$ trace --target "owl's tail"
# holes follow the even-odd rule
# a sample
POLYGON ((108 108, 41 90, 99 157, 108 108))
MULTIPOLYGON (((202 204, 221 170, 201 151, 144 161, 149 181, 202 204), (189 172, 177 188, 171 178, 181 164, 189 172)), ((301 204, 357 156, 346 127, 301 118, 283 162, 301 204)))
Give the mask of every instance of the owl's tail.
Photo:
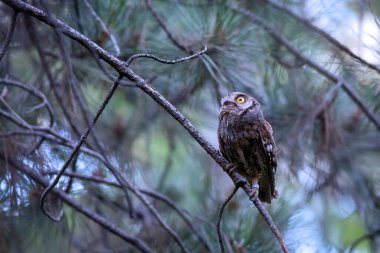
POLYGON ((270 204, 272 199, 276 197, 276 194, 274 176, 273 174, 267 171, 267 172, 264 173, 259 180, 259 198, 262 202, 266 202, 270 204))

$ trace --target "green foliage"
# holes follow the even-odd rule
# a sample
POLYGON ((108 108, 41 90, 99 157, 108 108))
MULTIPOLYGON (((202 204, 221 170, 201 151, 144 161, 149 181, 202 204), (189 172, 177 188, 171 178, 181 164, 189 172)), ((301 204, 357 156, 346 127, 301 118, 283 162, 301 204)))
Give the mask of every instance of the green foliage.
MULTIPOLYGON (((226 7, 225 3, 235 2, 263 19, 302 53, 323 67, 350 82, 367 106, 378 113, 380 107, 378 73, 365 67, 340 51, 307 27, 261 1, 192 1, 156 0, 152 4, 175 38, 193 52, 208 46, 207 53, 191 61, 172 65, 164 65, 147 58, 135 59, 130 68, 147 80, 183 113, 213 145, 217 146, 216 132, 220 97, 231 91, 244 91, 256 97, 262 105, 265 117, 272 124, 279 151, 277 182, 280 197, 267 207, 276 224, 283 233, 292 252, 340 252, 348 249, 357 238, 380 228, 379 211, 380 188, 379 183, 380 133, 341 87, 332 91, 334 84, 299 59, 264 30, 244 16, 226 7), (314 111, 325 101, 329 105, 316 116, 314 111), (340 210, 348 206, 348 211, 340 210)), ((233 188, 232 182, 206 153, 176 121, 154 101, 134 87, 120 87, 94 129, 111 163, 125 173, 139 188, 158 190, 186 211, 192 222, 211 247, 211 252, 219 252, 215 228, 216 217, 220 205, 233 188)), ((20 17, 11 47, 1 62, 1 78, 8 76, 32 85, 48 97, 56 117, 53 129, 75 143, 79 138, 63 114, 59 101, 63 103, 80 132, 84 131, 86 123, 74 93, 76 88, 91 120, 112 83, 99 67, 96 57, 76 42, 62 35, 62 42, 70 59, 70 64, 64 60, 53 29, 40 22, 33 21, 61 98, 55 97, 34 45, 28 36, 24 18, 20 17)), ((65 205, 63 221, 54 224, 40 213, 37 201, 42 190, 25 175, 12 169, 5 159, 0 160, 0 252, 80 252, 84 251, 109 252, 134 252, 134 248, 65 205)), ((175 46, 141 0, 109 1, 94 0, 89 2, 115 38, 121 50, 119 59, 126 60, 135 53, 150 53, 166 59, 176 59, 189 54, 175 46)), ((128 214, 129 207, 123 191, 114 187, 74 179, 71 196, 132 234, 139 236, 158 252, 178 252, 179 248, 137 198, 131 194, 134 209, 140 216, 132 220, 128 214)), ((263 219, 245 195, 239 192, 229 205, 223 217, 222 228, 232 252, 279 252, 279 245, 263 219)), ((58 170, 72 149, 47 140, 33 153, 26 152, 38 141, 34 135, 0 139, 0 151, 36 170, 58 170)), ((111 53, 115 53, 115 46, 82 1, 78 1, 79 16, 75 12, 75 1, 46 1, 52 13, 111 53)), ((22 118, 35 125, 48 122, 49 116, 44 109, 26 112, 40 101, 26 92, 9 86, 6 100, 22 118)), ((180 235, 187 247, 195 252, 207 252, 199 240, 174 210, 156 199, 150 199, 165 221, 180 235)), ((313 9, 308 1, 281 1, 298 15, 309 17, 314 21, 331 22, 336 9, 313 9)), ((115 179, 103 164, 89 154, 81 153, 74 167, 77 173, 115 179)), ((357 22, 362 12, 379 20, 379 5, 375 0, 370 6, 358 1, 342 1, 343 12, 357 22), (357 12, 362 3, 366 8, 357 12)), ((0 116, 0 130, 2 134, 17 130, 19 126, 0 116)), ((354 252, 369 252, 380 247, 378 242, 369 240, 359 245, 354 252)), ((338 38, 344 44, 354 48, 357 42, 338 38)), ((338 30, 339 25, 324 26, 328 32, 338 30)), ((64 189, 70 180, 61 178, 60 188, 64 189)), ((114 70, 100 62, 105 69, 115 76, 114 70)), ((88 137, 89 146, 95 146, 95 140, 88 137)), ((0 22, 1 32, 6 30, 5 22, 0 22)), ((1 4, 1 14, 10 9, 1 4)), ((4 86, 0 81, 0 93, 4 86)))

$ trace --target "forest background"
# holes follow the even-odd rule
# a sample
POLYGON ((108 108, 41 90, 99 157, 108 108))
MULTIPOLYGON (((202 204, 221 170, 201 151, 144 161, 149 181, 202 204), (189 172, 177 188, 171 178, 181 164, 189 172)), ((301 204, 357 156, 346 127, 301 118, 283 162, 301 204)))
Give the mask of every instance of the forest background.
POLYGON ((356 0, 227 1, 207 0, 139 0, 107 1, 93 0, 43 1, 0 0, 0 252, 220 252, 220 245, 215 227, 220 206, 234 188, 234 175, 227 175, 228 163, 218 154, 217 129, 220 98, 231 91, 241 91, 253 95, 261 104, 265 117, 272 125, 278 149, 277 187, 280 196, 269 205, 250 201, 247 188, 240 189, 225 208, 221 224, 225 252, 294 252, 380 252, 380 81, 380 1, 356 0), (45 216, 40 207, 40 198, 46 188, 55 178, 57 183, 45 196, 43 204, 45 216), (62 177, 55 177, 63 167, 62 177))

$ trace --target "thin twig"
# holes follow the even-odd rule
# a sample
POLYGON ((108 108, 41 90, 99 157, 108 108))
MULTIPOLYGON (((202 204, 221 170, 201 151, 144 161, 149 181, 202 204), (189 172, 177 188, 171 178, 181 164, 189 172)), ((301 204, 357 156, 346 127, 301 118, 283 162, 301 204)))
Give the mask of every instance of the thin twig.
MULTIPOLYGON (((226 172, 231 165, 209 142, 207 142, 204 138, 186 118, 169 102, 157 91, 131 69, 126 66, 123 62, 115 57, 82 34, 77 31, 60 20, 55 18, 49 18, 45 12, 35 7, 20 0, 0 0, 15 9, 23 12, 34 17, 51 26, 59 27, 62 32, 63 33, 92 51, 97 53, 101 59, 102 59, 112 66, 115 70, 124 75, 132 81, 137 83, 137 86, 164 108, 169 114, 173 116, 206 151, 226 172)), ((263 216, 272 231, 276 236, 277 240, 281 235, 281 234, 266 211, 259 200, 253 201, 253 202, 263 216)), ((248 196, 251 194, 251 190, 247 182, 243 187, 244 190, 248 196)), ((231 173, 230 176, 234 182, 240 176, 236 173, 231 173)), ((281 238, 280 243, 282 248, 286 247, 281 238)))
POLYGON ((79 4, 78 0, 74 0, 74 6, 75 14, 77 18, 76 22, 78 27, 78 30, 82 33, 83 33, 83 29, 81 17, 80 13, 79 4))
MULTIPOLYGON (((15 119, 22 125, 26 126, 27 128, 32 129, 32 126, 27 122, 20 116, 18 114, 6 101, 3 97, 0 96, 0 101, 4 106, 7 110, 10 116, 11 116, 15 119)), ((6 112, 4 111, 0 109, 1 111, 6 112)))
MULTIPOLYGON (((210 248, 200 233, 196 228, 193 223, 188 217, 183 210, 179 207, 171 200, 166 196, 159 192, 146 189, 139 188, 139 191, 144 194, 151 197, 161 201, 174 210, 184 221, 191 229, 196 235, 200 241, 209 252, 210 248)), ((88 181, 99 183, 118 188, 123 188, 118 182, 113 181, 97 176, 90 176, 72 172, 64 172, 63 176, 66 176, 88 181)), ((43 174, 58 174, 58 171, 44 171, 43 174)))
POLYGON ((268 0, 262 0, 270 6, 280 11, 285 13, 305 26, 319 34, 337 48, 346 53, 358 61, 362 64, 374 70, 379 73, 380 73, 380 69, 377 65, 370 63, 353 52, 346 46, 344 45, 336 39, 331 36, 330 34, 313 24, 307 19, 300 16, 299 16, 290 10, 285 7, 278 5, 278 4, 268 0))
POLYGON ((219 210, 218 215, 217 221, 216 224, 217 233, 220 246, 221 252, 224 253, 224 248, 222 235, 220 226, 222 217, 224 210, 224 209, 228 203, 236 193, 239 188, 240 187, 235 186, 234 190, 233 191, 222 204, 222 205, 219 210))
POLYGON ((303 62, 312 68, 335 84, 341 82, 343 88, 346 92, 351 98, 365 114, 372 123, 380 130, 380 120, 376 114, 370 109, 360 97, 357 93, 348 82, 337 76, 321 66, 312 60, 297 49, 281 34, 279 33, 266 22, 259 17, 253 13, 246 10, 238 7, 235 5, 227 5, 228 8, 241 14, 249 18, 252 22, 256 24, 266 31, 271 37, 280 43, 289 50, 289 51, 303 62))
POLYGON ((152 54, 147 54, 141 53, 130 56, 126 62, 126 66, 130 66, 131 62, 137 58, 148 58, 152 59, 161 63, 168 64, 174 64, 186 61, 191 60, 203 54, 207 51, 207 46, 205 46, 203 50, 197 52, 189 56, 180 58, 173 60, 169 60, 160 58, 152 54))
MULTIPOLYGON (((25 20, 26 26, 28 27, 27 32, 31 40, 34 44, 37 50, 38 55, 42 66, 42 68, 46 75, 48 79, 51 89, 52 87, 53 93, 64 115, 71 127, 73 129, 77 136, 80 136, 80 132, 72 120, 69 112, 66 107, 63 103, 63 99, 61 99, 59 92, 57 88, 57 84, 49 67, 49 65, 46 58, 39 40, 37 37, 37 31, 34 26, 34 21, 29 18, 31 17, 27 16, 26 15, 25 20)), ((45 15, 49 16, 49 14, 45 15)))
MULTIPOLYGON (((35 127, 26 122, 23 118, 19 117, 14 111, 8 112, 2 109, 0 109, 0 115, 8 119, 13 122, 17 125, 23 128, 30 130, 35 128, 35 127)), ((3 100, 4 102, 4 100, 1 96, 0 101, 3 100)))
MULTIPOLYGON (((289 251, 284 241, 281 233, 276 226, 267 210, 265 208, 261 201, 258 198, 254 199, 251 198, 251 200, 255 205, 261 214, 264 218, 266 222, 270 227, 271 230, 274 234, 276 238, 279 242, 282 249, 284 253, 289 253, 289 251)), ((252 194, 249 196, 253 196, 252 189, 252 188, 246 185, 244 185, 244 189, 246 193, 249 194, 252 194), (249 193, 246 192, 251 192, 249 193)))
MULTIPOLYGON (((169 29, 165 23, 163 19, 158 13, 153 6, 151 2, 151 0, 144 0, 146 5, 148 9, 156 20, 160 27, 163 29, 167 36, 174 45, 179 49, 189 54, 193 54, 193 51, 186 46, 179 40, 174 36, 174 35, 169 29)), ((200 57, 201 60, 210 74, 210 75, 217 85, 214 85, 214 89, 216 90, 216 98, 220 97, 219 95, 218 86, 216 86, 220 84, 220 80, 219 79, 210 68, 210 64, 211 61, 213 66, 211 68, 214 68, 223 79, 226 79, 217 67, 217 64, 212 61, 211 58, 206 55, 200 57)), ((220 98, 217 100, 220 101, 220 98)))
MULTIPOLYGON (((73 92, 74 98, 77 102, 79 106, 82 116, 84 119, 87 126, 91 124, 88 114, 84 106, 78 90, 77 90, 74 73, 69 55, 68 55, 67 51, 62 42, 61 33, 54 26, 54 30, 61 53, 65 62, 67 63, 69 75, 69 83, 71 88, 73 92)), ((107 164, 111 164, 108 159, 102 146, 100 143, 98 136, 95 129, 93 129, 92 136, 96 147, 107 163, 107 164)), ((133 202, 132 202, 126 187, 123 188, 125 195, 129 208, 129 214, 132 219, 134 217, 133 212, 133 202)), ((120 79, 119 84, 123 83, 120 79)))
MULTIPOLYGON (((141 77, 136 74, 132 72, 132 76, 130 78, 136 82, 142 90, 159 104, 182 125, 190 134, 223 169, 227 172, 231 164, 209 143, 201 135, 184 115, 183 115, 168 101, 156 90, 151 86, 144 81, 141 77)), ((263 205, 260 200, 253 200, 251 199, 262 215, 279 242, 284 252, 289 252, 284 242, 281 234, 263 205)), ((246 182, 243 187, 244 190, 248 196, 253 196, 251 186, 246 182)), ((233 172, 229 174, 234 183, 239 181, 240 176, 237 172, 233 172)))
POLYGON ((380 236, 380 229, 379 229, 364 235, 355 240, 352 244, 349 250, 349 253, 352 253, 355 248, 363 241, 369 239, 373 240, 375 237, 380 236))
POLYGON ((311 118, 313 119, 317 117, 322 111, 326 110, 327 106, 328 108, 332 102, 333 98, 337 95, 340 88, 341 88, 342 84, 343 83, 339 82, 332 87, 330 89, 325 95, 324 93, 323 100, 320 102, 319 102, 317 107, 310 113, 309 113, 311 118))
POLYGON ((122 185, 126 185, 131 191, 148 209, 153 215, 163 229, 171 236, 181 249, 183 252, 188 253, 190 252, 185 246, 184 244, 177 233, 164 221, 159 213, 153 206, 145 197, 141 192, 141 191, 132 185, 124 173, 121 173, 117 170, 111 165, 108 165, 108 169, 113 173, 117 180, 120 180, 122 185))
MULTIPOLYGON (((40 91, 35 88, 30 84, 23 83, 19 81, 7 78, 0 78, 0 83, 4 85, 14 86, 20 88, 24 90, 41 100, 41 104, 38 105, 39 108, 43 106, 47 109, 49 116, 49 127, 53 126, 54 120, 54 116, 52 107, 48 100, 46 95, 40 91)), ((33 107, 33 108, 27 111, 28 114, 32 109, 36 111, 36 107, 33 107)))
MULTIPOLYGON (((163 220, 158 212, 145 198, 139 191, 139 190, 132 186, 132 185, 126 177, 115 168, 111 164, 105 156, 105 159, 101 159, 103 162, 116 178, 123 187, 124 190, 127 194, 127 189, 131 190, 142 202, 146 206, 156 219, 165 231, 167 231, 169 234, 176 242, 180 247, 183 252, 189 252, 184 245, 177 233, 163 220)), ((43 203, 46 196, 49 190, 49 188, 45 190, 45 191, 41 197, 41 207, 44 213, 50 218, 56 221, 59 221, 61 217, 54 217, 47 212, 45 212, 43 203)), ((40 55, 41 59, 45 63, 46 69, 50 82, 54 82, 50 73, 46 65, 46 61, 44 60, 44 56, 41 51, 40 55)), ((75 154, 73 152, 64 165, 61 171, 65 170, 75 154)), ((58 175, 52 184, 52 189, 55 183, 57 185, 60 175, 58 175)), ((47 14, 44 14, 48 17, 48 21, 53 18, 47 14)), ((77 153, 80 147, 76 146, 74 152, 77 147, 77 153)), ((9 116, 9 115, 5 113, 5 116, 9 116)), ((20 124, 18 121, 14 122, 20 124)), ((82 134, 81 138, 84 136, 82 134)), ((38 42, 35 43, 38 45, 38 42)), ((7 117, 11 119, 11 117, 7 117)))
POLYGON ((66 160, 59 173, 55 178, 51 184, 45 189, 41 196, 40 203, 40 205, 42 212, 54 221, 58 221, 61 219, 51 215, 48 211, 45 210, 44 203, 45 199, 47 195, 57 184, 60 178, 63 174, 71 162, 78 152, 81 146, 84 142, 91 131, 91 130, 95 124, 105 108, 109 101, 112 97, 114 93, 118 86, 119 82, 122 78, 121 74, 116 81, 114 83, 107 95, 105 99, 102 103, 93 120, 86 130, 82 135, 79 141, 72 152, 67 160, 66 160))
MULTIPOLYGON (((75 200, 71 198, 68 194, 61 190, 55 188, 51 190, 55 194, 64 202, 96 223, 103 227, 103 228, 121 238, 135 247, 140 251, 146 253, 150 253, 154 251, 140 238, 135 236, 128 233, 124 230, 116 225, 110 222, 104 217, 94 212, 90 209, 82 205, 75 200)), ((9 164, 17 170, 21 172, 29 177, 42 186, 47 187, 49 183, 41 174, 37 174, 35 169, 33 170, 18 162, 7 157, 9 164)), ((3 161, 6 159, 3 153, 0 152, 0 157, 3 161)))
POLYGON ((159 24, 161 26, 168 37, 176 47, 177 47, 184 52, 191 54, 192 54, 191 50, 190 50, 176 39, 172 33, 169 30, 162 19, 158 14, 151 4, 151 0, 144 0, 145 3, 147 7, 159 24))
POLYGON ((18 13, 15 9, 13 13, 12 13, 10 26, 4 42, 3 45, 0 50, 0 62, 1 60, 9 46, 15 29, 18 13))
POLYGON ((104 33, 108 35, 111 40, 112 43, 115 49, 117 57, 120 53, 120 49, 117 43, 115 38, 111 32, 109 30, 101 18, 100 18, 91 5, 87 0, 83 0, 86 6, 89 10, 91 14, 100 25, 101 26, 104 33))

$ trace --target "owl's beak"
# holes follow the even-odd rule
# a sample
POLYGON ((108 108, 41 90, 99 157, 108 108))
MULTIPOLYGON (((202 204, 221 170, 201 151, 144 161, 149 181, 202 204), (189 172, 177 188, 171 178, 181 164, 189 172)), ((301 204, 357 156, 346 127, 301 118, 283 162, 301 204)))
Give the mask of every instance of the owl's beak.
POLYGON ((246 109, 244 110, 240 113, 240 116, 243 116, 255 108, 256 105, 254 104, 250 106, 246 109))
POLYGON ((256 106, 256 104, 253 104, 246 109, 248 111, 254 109, 256 106))
POLYGON ((248 112, 249 111, 253 110, 256 106, 257 105, 253 103, 253 104, 246 109, 244 110, 248 112))

